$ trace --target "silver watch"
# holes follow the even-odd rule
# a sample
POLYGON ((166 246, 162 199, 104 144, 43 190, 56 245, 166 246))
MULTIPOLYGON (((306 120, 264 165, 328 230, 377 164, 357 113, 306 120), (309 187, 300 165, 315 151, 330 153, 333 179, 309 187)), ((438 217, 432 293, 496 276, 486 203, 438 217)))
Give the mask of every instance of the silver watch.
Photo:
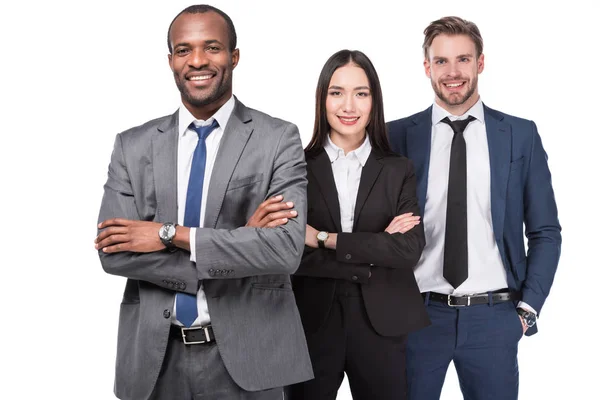
POLYGON ((173 243, 173 239, 176 233, 176 224, 172 223, 165 223, 160 227, 158 234, 161 241, 167 249, 171 249, 175 248, 173 243))

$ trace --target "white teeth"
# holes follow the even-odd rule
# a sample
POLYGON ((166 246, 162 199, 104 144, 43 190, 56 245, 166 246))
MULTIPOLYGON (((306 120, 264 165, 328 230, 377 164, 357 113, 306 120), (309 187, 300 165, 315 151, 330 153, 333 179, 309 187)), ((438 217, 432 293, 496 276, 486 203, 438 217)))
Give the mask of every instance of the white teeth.
POLYGON ((353 122, 357 120, 359 118, 357 117, 350 118, 344 117, 338 117, 344 121, 349 122, 353 122))
POLYGON ((449 87, 453 88, 458 87, 464 84, 462 83, 455 83, 453 84, 446 84, 447 87, 449 87))
POLYGON ((206 80, 210 78, 212 76, 210 75, 205 75, 203 76, 194 76, 189 78, 189 80, 194 81, 206 80))

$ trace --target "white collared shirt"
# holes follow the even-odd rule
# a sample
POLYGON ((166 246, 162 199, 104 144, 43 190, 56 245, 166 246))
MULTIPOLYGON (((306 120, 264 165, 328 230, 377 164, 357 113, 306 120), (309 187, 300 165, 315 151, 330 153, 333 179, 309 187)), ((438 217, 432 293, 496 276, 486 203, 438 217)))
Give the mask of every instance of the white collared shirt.
POLYGON ((426 239, 426 244, 421 258, 415 269, 415 275, 421 292, 432 291, 446 294, 461 295, 479 293, 507 288, 507 277, 493 233, 491 210, 491 187, 489 153, 482 100, 480 99, 463 116, 454 116, 434 102, 432 116, 431 149, 426 202, 423 221, 426 239), (468 277, 456 290, 443 278, 443 266, 450 155, 451 144, 454 133, 450 126, 440 121, 448 116, 450 120, 460 120, 465 119, 470 115, 476 118, 466 128, 463 134, 466 143, 467 163, 467 219, 468 241, 468 277))
MULTIPOLYGON (((488 142, 482 102, 480 98, 466 113, 460 116, 454 116, 434 102, 432 109, 432 122, 430 163, 429 167, 427 193, 423 220, 426 240, 426 244, 421 257, 415 269, 415 276, 421 292, 430 291, 458 296, 469 294, 482 293, 508 287, 506 271, 494 236, 491 211, 491 175, 488 142), (467 161, 467 199, 468 277, 459 287, 455 288, 443 278, 443 266, 449 169, 451 144, 454 133, 451 127, 440 121, 446 117, 453 121, 466 119, 470 115, 476 118, 466 128, 463 134, 466 143, 467 161)), ((519 306, 535 311, 524 302, 520 302, 519 306)))
POLYGON ((340 210, 341 226, 343 232, 352 232, 354 221, 354 214, 356 201, 363 167, 366 163, 372 148, 369 139, 367 135, 360 147, 344 155, 344 150, 333 143, 328 135, 324 148, 331 162, 335 182, 338 195, 340 210))
MULTIPOLYGON (((204 227, 204 221, 211 176, 222 137, 235 105, 233 95, 215 114, 206 121, 198 120, 188 111, 186 107, 182 104, 179 109, 177 173, 177 188, 178 224, 184 225, 187 191, 193 156, 198 140, 198 134, 188 126, 193 123, 197 126, 206 126, 217 120, 219 126, 213 130, 205 140, 207 153, 200 214, 200 227, 204 227)), ((196 326, 209 324, 210 319, 206 297, 201 283, 197 295, 198 316, 192 325, 196 326)), ((191 228, 190 233, 190 248, 191 254, 190 258, 191 262, 196 262, 195 246, 196 228, 191 228)), ((183 325, 176 318, 176 302, 174 303, 172 318, 172 324, 183 325)))

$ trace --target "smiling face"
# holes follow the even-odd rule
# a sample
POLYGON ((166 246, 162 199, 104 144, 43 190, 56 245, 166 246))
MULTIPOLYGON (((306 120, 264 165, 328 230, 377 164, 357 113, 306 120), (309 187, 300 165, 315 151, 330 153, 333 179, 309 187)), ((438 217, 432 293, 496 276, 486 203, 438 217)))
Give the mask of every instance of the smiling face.
POLYGON ((182 13, 173 23, 170 33, 170 39, 173 52, 168 56, 170 68, 173 72, 176 84, 181 94, 182 102, 195 117, 201 119, 207 119, 232 96, 232 73, 239 60, 239 49, 230 51, 228 46, 229 42, 227 25, 223 17, 213 11, 203 13, 182 13))
POLYGON ((351 142, 360 144, 366 135, 366 127, 369 123, 372 106, 371 90, 367 76, 364 70, 355 64, 350 63, 335 70, 329 83, 325 106, 327 119, 330 129, 330 136, 332 141, 342 148, 339 144, 351 142))
POLYGON ((424 61, 425 73, 430 78, 433 89, 436 95, 436 103, 454 115, 462 115, 476 103, 479 97, 477 85, 478 81, 478 75, 484 70, 484 58, 483 53, 477 57, 475 43, 466 35, 452 35, 440 34, 434 38, 429 49, 428 56, 424 61))

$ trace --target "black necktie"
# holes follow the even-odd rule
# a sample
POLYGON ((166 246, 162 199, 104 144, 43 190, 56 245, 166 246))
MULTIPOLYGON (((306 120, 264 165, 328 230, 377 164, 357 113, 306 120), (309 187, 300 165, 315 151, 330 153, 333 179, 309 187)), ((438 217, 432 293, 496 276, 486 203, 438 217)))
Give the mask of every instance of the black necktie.
POLYGON ((448 117, 444 118, 441 122, 448 124, 454 132, 451 147, 450 156, 448 190, 443 271, 444 278, 455 288, 461 285, 468 277, 468 251, 467 228, 467 171, 466 146, 463 133, 468 124, 475 119, 472 115, 464 120, 450 121, 448 117))

